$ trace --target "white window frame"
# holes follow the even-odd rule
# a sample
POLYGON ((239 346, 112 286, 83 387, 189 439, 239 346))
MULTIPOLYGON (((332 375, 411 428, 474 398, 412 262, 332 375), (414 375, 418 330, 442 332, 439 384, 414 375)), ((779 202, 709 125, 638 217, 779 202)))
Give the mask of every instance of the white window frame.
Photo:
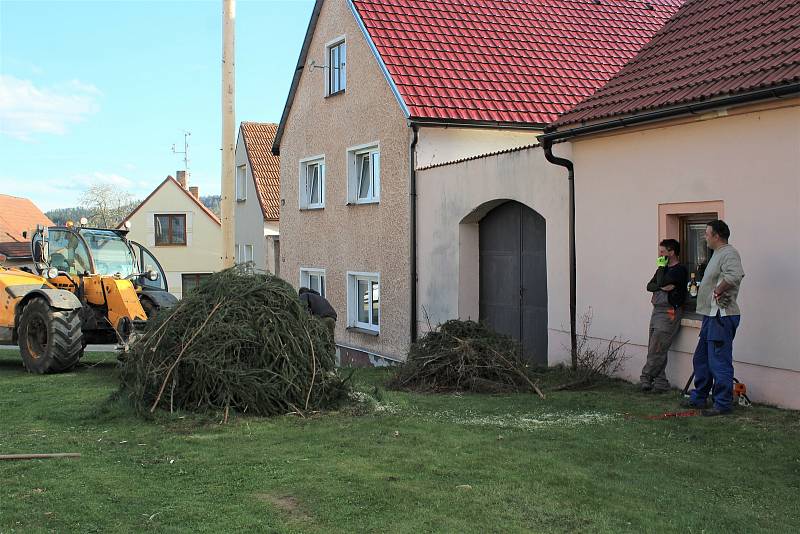
POLYGON ((300 209, 304 210, 321 209, 325 207, 325 167, 325 154, 306 158, 300 160, 299 167, 299 203, 300 209), (308 166, 320 164, 320 188, 319 203, 310 203, 310 196, 308 188, 307 179, 308 166))
POLYGON ((241 246, 238 242, 235 245, 235 263, 237 264, 241 264, 241 246))
POLYGON ((246 201, 247 197, 247 165, 238 165, 235 170, 236 176, 236 182, 235 180, 236 188, 236 198, 237 202, 242 202, 246 201))
POLYGON ((380 292, 381 288, 380 273, 370 272, 347 272, 347 307, 348 327, 374 332, 376 334, 380 334, 381 314, 381 305, 380 292), (359 280, 364 280, 378 283, 378 312, 377 325, 372 324, 373 315, 372 306, 368 307, 369 318, 367 323, 360 322, 358 319, 358 289, 357 285, 359 280))
POLYGON ((346 91, 347 40, 345 35, 341 35, 325 44, 325 93, 326 97, 338 94, 346 91), (333 75, 333 70, 334 66, 331 63, 331 50, 342 45, 343 45, 339 52, 344 51, 344 61, 340 61, 341 69, 340 87, 337 91, 332 91, 331 83, 333 75))
POLYGON ((380 189, 381 161, 380 145, 379 141, 365 144, 348 148, 347 151, 348 179, 348 204, 368 204, 380 202, 380 189), (360 197, 360 177, 359 158, 363 155, 368 155, 370 163, 370 178, 371 182, 369 194, 365 197, 360 197))
POLYGON ((306 268, 304 267, 300 269, 300 287, 305 287, 311 289, 311 277, 319 277, 320 281, 320 288, 319 292, 321 296, 326 297, 327 289, 327 278, 325 269, 317 268, 306 268))

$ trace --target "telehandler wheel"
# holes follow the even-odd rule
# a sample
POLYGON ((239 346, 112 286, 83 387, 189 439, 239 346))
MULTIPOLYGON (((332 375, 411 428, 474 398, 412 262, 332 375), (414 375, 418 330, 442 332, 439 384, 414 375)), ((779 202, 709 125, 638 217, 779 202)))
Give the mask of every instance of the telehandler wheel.
POLYGON ((26 305, 20 319, 18 334, 20 350, 25 368, 30 372, 40 374, 62 372, 70 369, 75 366, 83 354, 83 338, 81 324, 80 310, 53 310, 43 298, 36 298, 26 305))
POLYGON ((148 321, 155 319, 158 313, 158 307, 148 298, 141 298, 140 302, 145 313, 148 321))

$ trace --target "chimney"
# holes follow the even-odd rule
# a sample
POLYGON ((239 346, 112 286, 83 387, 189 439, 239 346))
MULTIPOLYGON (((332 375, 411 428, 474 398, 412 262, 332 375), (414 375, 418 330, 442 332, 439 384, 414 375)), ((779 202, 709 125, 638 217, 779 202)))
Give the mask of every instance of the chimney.
POLYGON ((184 170, 180 170, 176 171, 176 178, 178 182, 184 189, 188 189, 188 172, 184 170))

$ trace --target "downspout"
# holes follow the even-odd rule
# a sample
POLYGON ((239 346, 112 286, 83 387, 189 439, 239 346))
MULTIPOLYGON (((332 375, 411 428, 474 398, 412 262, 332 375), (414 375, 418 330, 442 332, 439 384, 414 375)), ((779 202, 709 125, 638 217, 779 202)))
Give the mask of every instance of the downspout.
POLYGON ((417 215, 417 207, 416 160, 415 153, 419 135, 418 124, 411 123, 413 135, 409 150, 410 178, 410 262, 411 288, 410 292, 411 308, 410 337, 412 344, 418 340, 417 315, 417 215))
POLYGON ((566 168, 568 172, 569 194, 569 253, 570 275, 570 328, 571 350, 571 362, 573 369, 577 368, 577 344, 576 321, 576 245, 575 222, 575 198, 574 175, 574 167, 573 162, 567 159, 555 156, 552 151, 552 140, 544 138, 542 141, 542 145, 547 161, 555 165, 561 166, 566 168))

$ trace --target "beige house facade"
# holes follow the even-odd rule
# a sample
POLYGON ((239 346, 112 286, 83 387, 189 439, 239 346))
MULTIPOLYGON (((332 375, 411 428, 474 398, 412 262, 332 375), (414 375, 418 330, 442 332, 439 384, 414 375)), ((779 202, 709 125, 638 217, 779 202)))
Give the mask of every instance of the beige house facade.
POLYGON ((280 207, 279 199, 280 191, 280 165, 279 158, 270 152, 278 125, 269 123, 244 122, 240 125, 235 152, 235 259, 237 263, 251 262, 256 270, 280 275, 279 251, 280 243, 279 221, 280 207))
POLYGON ((324 65, 327 45, 340 39, 346 43, 346 89, 338 94, 328 96, 324 69, 311 68, 300 77, 293 103, 285 121, 285 132, 280 143, 281 173, 281 277, 298 286, 311 286, 321 291, 337 311, 336 341, 342 348, 356 351, 358 358, 364 353, 391 360, 401 359, 407 349, 409 334, 409 192, 408 185, 410 132, 400 108, 346 2, 334 0, 323 2, 308 48, 307 64, 324 65), (379 190, 373 202, 354 203, 350 190, 353 177, 349 163, 355 147, 375 148, 379 154, 379 190), (356 321, 355 273, 364 273, 362 280, 379 283, 377 293, 370 287, 366 300, 379 300, 378 317, 363 322, 363 296, 358 308, 362 310, 362 321, 356 321), (305 196, 309 162, 316 162, 320 187, 318 203, 312 207, 305 196), (376 319, 378 329, 358 328, 355 322, 372 324, 376 319))
POLYGON ((198 189, 189 185, 184 171, 178 171, 178 179, 168 176, 124 221, 130 223, 129 239, 140 243, 149 249, 165 271, 169 292, 180 298, 210 274, 222 268, 222 233, 220 220, 200 202, 198 189))

